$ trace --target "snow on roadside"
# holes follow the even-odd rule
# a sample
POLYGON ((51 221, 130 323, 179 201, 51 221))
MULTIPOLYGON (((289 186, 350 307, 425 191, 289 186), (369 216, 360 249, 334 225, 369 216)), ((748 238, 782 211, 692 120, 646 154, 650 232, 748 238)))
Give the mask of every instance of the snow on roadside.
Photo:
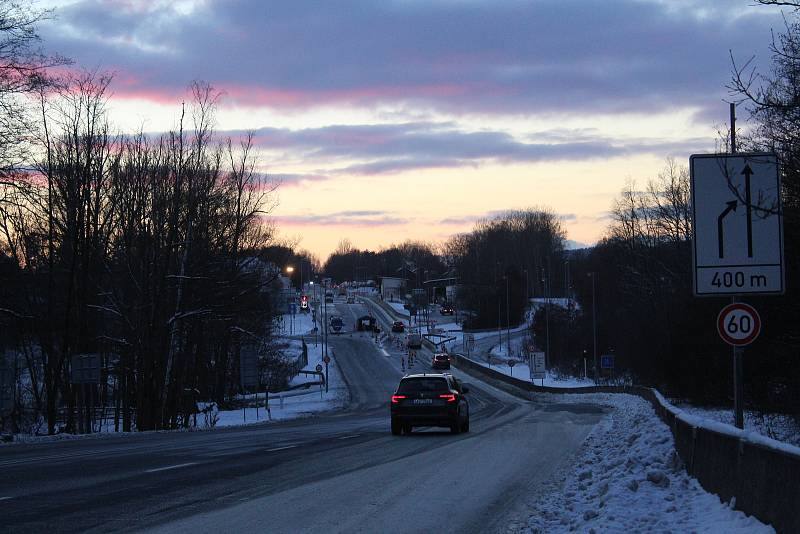
MULTIPOLYGON (((233 426, 306 417, 342 407, 346 403, 349 396, 348 390, 340 372, 333 349, 328 349, 332 360, 328 366, 328 392, 326 393, 317 386, 313 386, 306 392, 296 395, 286 396, 281 403, 280 398, 281 394, 270 395, 269 408, 269 414, 264 410, 263 405, 264 394, 259 395, 262 403, 258 411, 253 407, 243 409, 220 411, 216 411, 218 419, 215 427, 233 426)), ((325 365, 323 361, 322 347, 321 343, 315 347, 313 343, 307 343, 308 349, 308 365, 303 369, 308 370, 314 370, 317 364, 325 365)), ((300 381, 311 381, 315 378, 309 377, 300 381)), ((200 423, 202 415, 198 415, 198 424, 202 427, 200 423)))
POLYGON ((314 327, 314 321, 311 312, 300 312, 298 309, 298 313, 293 314, 287 314, 279 315, 279 333, 282 335, 303 335, 309 333, 314 327))
MULTIPOLYGON (((586 379, 578 377, 574 377, 558 374, 548 371, 544 381, 540 379, 535 380, 536 385, 548 387, 567 388, 577 388, 594 386, 596 384, 590 379, 586 379)), ((525 381, 530 381, 530 370, 528 364, 523 362, 517 361, 513 368, 505 363, 497 363, 494 359, 491 365, 487 362, 478 360, 470 359, 473 362, 482 366, 525 381)), ((492 354, 496 357, 493 348, 492 354)))
POLYGON ((615 409, 593 429, 580 449, 574 462, 545 488, 537 491, 529 505, 527 524, 519 531, 537 533, 570 532, 718 532, 752 534, 774 532, 773 528, 719 501, 718 497, 705 491, 696 480, 688 475, 675 451, 672 435, 668 428, 657 416, 648 402, 632 394, 537 396, 558 402, 589 403, 611 406, 615 409))
POLYGON ((402 316, 409 317, 411 312, 403 307, 403 303, 397 302, 393 302, 385 301, 395 312, 397 314, 402 316))
MULTIPOLYGON (((800 447, 800 426, 791 416, 783 414, 765 414, 747 409, 744 413, 744 428, 749 431, 753 431, 763 436, 800 447)), ((733 427, 735 423, 733 409, 729 408, 697 407, 689 404, 670 401, 676 408, 689 415, 723 423, 733 427)))

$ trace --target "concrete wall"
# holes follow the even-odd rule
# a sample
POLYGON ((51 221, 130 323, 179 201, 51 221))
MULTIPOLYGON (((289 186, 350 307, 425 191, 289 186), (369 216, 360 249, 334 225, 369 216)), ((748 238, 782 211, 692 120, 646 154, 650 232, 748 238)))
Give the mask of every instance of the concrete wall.
POLYGON ((637 386, 602 386, 579 388, 557 388, 537 386, 527 381, 511 377, 467 359, 462 355, 456 355, 454 366, 493 382, 529 392, 550 393, 625 393, 637 395, 649 401, 658 415, 670 428, 674 437, 676 450, 686 466, 687 472, 697 479, 705 490, 717 494, 725 503, 735 498, 734 508, 756 517, 782 533, 800 533, 800 453, 787 446, 766 438, 755 437, 743 431, 714 428, 720 425, 683 414, 669 404, 653 389, 637 386))

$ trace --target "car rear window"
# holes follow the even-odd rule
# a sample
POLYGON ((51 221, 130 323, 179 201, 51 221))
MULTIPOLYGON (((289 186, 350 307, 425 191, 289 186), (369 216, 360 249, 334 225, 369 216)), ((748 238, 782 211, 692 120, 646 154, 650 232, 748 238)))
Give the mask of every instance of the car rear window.
POLYGON ((411 378, 402 380, 398 388, 398 393, 421 393, 428 392, 449 391, 448 382, 443 378, 422 378, 411 378))

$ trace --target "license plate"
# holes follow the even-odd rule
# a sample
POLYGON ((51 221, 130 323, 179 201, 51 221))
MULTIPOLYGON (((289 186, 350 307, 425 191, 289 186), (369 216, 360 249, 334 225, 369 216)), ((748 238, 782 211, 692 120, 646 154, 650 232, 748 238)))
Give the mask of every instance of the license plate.
POLYGON ((414 399, 413 403, 417 405, 428 405, 432 404, 432 399, 414 399))

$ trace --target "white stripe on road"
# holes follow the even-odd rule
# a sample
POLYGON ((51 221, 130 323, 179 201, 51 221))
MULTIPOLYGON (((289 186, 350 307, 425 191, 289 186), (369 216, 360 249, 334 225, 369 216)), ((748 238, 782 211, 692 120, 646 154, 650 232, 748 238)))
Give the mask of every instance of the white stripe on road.
POLYGON ((196 462, 192 462, 188 463, 179 464, 158 468, 151 469, 144 471, 147 473, 151 473, 169 470, 175 469, 192 465, 196 465, 196 462))
POLYGON ((389 357, 390 355, 385 349, 381 349, 381 350, 386 357, 389 357))
POLYGON ((0 501, 3 501, 12 499, 14 498, 10 496, 6 496, 4 497, 0 497, 0 501))
POLYGON ((287 446, 279 447, 268 449, 267 448, 266 452, 272 452, 289 449, 297 447, 297 445, 289 445, 287 446))
POLYGON ((343 436, 336 439, 343 440, 359 437, 361 435, 359 434, 355 434, 357 435, 353 435, 343 436))

